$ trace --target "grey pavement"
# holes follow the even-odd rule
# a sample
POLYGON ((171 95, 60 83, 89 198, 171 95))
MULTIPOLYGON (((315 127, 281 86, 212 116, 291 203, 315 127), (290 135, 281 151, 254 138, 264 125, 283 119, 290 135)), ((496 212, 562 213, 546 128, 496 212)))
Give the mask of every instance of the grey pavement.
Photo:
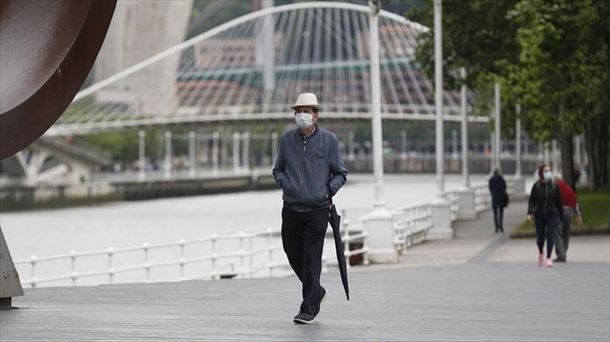
MULTIPOLYGON (((294 325, 291 320, 299 306, 300 288, 295 277, 288 278, 181 282, 177 283, 133 284, 90 287, 26 289, 26 296, 15 298, 16 310, 0 312, 0 341, 87 341, 91 340, 134 341, 168 340, 211 341, 230 340, 322 341, 326 340, 353 341, 610 341, 610 264, 605 251, 610 245, 608 237, 575 239, 571 247, 577 255, 593 255, 567 264, 557 264, 551 269, 536 266, 536 251, 533 239, 511 240, 505 235, 494 235, 489 213, 484 213, 479 220, 456 223, 456 238, 449 241, 428 242, 410 249, 397 266, 353 267, 350 274, 351 302, 346 302, 336 269, 323 276, 322 284, 328 289, 328 296, 315 323, 307 326, 294 325)), ((522 203, 510 203, 506 227, 515 226, 523 219, 522 203)))

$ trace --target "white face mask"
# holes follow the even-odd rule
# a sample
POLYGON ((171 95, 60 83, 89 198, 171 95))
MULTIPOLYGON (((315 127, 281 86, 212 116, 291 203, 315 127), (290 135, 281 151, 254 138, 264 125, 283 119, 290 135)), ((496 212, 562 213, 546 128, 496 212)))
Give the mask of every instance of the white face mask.
POLYGON ((551 171, 547 171, 543 173, 543 177, 546 181, 550 181, 552 179, 552 175, 553 176, 551 171))
POLYGON ((301 128, 307 128, 312 126, 313 124, 313 114, 301 112, 295 114, 295 121, 298 127, 301 128))

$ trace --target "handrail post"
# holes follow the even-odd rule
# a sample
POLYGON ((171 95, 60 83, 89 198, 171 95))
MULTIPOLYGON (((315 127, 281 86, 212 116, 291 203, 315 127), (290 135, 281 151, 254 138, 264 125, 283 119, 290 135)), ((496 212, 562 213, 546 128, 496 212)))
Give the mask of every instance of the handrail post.
POLYGON ((240 274, 243 279, 244 277, 245 259, 244 240, 245 235, 243 231, 238 232, 239 240, 239 244, 240 264, 240 268, 241 266, 240 274))
POLYGON ((211 279, 216 279, 216 261, 217 257, 216 250, 216 243, 218 236, 217 234, 212 234, 211 237, 211 249, 212 253, 211 257, 212 273, 211 279))
POLYGON ((149 244, 148 242, 144 242, 142 246, 144 253, 144 260, 145 264, 144 265, 146 276, 146 281, 149 282, 150 280, 150 272, 149 255, 148 250, 149 252, 149 244))
POLYGON ((254 273, 254 264, 253 245, 253 235, 250 235, 249 240, 249 278, 252 278, 254 273))
POLYGON ((31 265, 31 275, 30 284, 31 288, 35 288, 36 286, 36 278, 35 274, 36 266, 38 262, 38 259, 36 255, 32 255, 30 263, 31 265))
POLYGON ((70 253, 71 263, 71 272, 72 286, 75 286, 76 284, 77 277, 76 266, 76 261, 77 255, 75 251, 73 249, 70 253))
POLYGON ((363 251, 364 249, 363 258, 363 265, 369 265, 370 262, 369 257, 369 253, 368 236, 368 232, 365 232, 365 233, 363 237, 363 251))
POLYGON ((113 259, 114 250, 111 246, 107 251, 108 259, 108 283, 111 284, 113 283, 113 274, 114 276, 113 262, 112 257, 113 259))
POLYGON ((180 268, 180 278, 181 280, 184 279, 185 263, 185 240, 182 238, 181 238, 178 243, 179 243, 180 253, 180 258, 179 262, 180 268))
POLYGON ((273 242, 273 238, 272 236, 273 232, 271 228, 267 228, 268 238, 269 245, 268 246, 268 263, 269 273, 270 277, 273 277, 273 247, 274 249, 273 242))

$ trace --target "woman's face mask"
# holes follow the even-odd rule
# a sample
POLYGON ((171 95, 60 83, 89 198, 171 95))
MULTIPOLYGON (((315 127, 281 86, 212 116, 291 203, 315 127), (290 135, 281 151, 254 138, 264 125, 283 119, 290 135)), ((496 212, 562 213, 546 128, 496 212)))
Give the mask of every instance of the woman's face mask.
POLYGON ((552 180, 553 175, 551 171, 546 171, 543 173, 543 177, 545 181, 549 181, 552 180))
POLYGON ((295 119, 296 125, 300 128, 307 128, 312 126, 313 124, 313 114, 303 112, 299 112, 295 114, 295 119))

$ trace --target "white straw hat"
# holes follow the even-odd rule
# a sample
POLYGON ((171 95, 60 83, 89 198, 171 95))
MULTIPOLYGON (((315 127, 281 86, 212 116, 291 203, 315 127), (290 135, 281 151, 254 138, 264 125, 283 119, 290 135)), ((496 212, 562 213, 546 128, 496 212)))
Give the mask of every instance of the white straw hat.
POLYGON ((307 106, 315 108, 319 111, 322 111, 322 107, 318 105, 318 103, 316 95, 312 93, 302 93, 298 95, 298 97, 296 103, 291 107, 289 108, 293 109, 296 107, 303 106, 307 106))

